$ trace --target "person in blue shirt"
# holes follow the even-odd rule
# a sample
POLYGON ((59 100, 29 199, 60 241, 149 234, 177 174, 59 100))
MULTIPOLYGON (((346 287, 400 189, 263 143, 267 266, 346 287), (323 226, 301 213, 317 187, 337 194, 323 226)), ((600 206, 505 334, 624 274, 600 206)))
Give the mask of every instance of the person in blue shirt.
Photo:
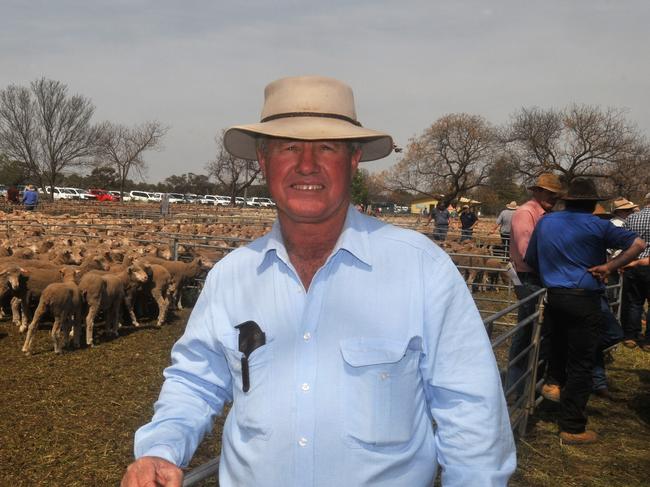
POLYGON ((226 403, 233 402, 223 428, 219 474, 219 486, 388 486, 431 487, 440 464, 444 486, 505 486, 516 465, 514 444, 498 371, 485 328, 466 285, 448 256, 423 234, 399 228, 359 213, 350 203, 350 183, 359 163, 386 157, 393 149, 391 136, 362 127, 356 119, 352 91, 347 85, 330 78, 312 76, 281 79, 267 85, 261 123, 233 127, 224 133, 224 146, 235 158, 258 159, 277 209, 277 220, 269 234, 227 255, 211 270, 182 337, 173 347, 172 358, 151 422, 138 430, 135 437, 135 460, 121 481, 124 487, 150 485, 180 486, 182 470, 226 403))
POLYGON ((25 189, 22 200, 26 210, 32 211, 36 208, 38 201, 38 194, 32 185, 28 185, 25 189))
POLYGON ((598 200, 605 199, 598 195, 594 181, 587 178, 575 178, 569 185, 568 193, 561 198, 565 201, 565 210, 545 215, 534 229, 524 259, 540 276, 543 286, 547 288, 547 303, 544 313, 544 327, 550 335, 551 345, 547 384, 558 389, 560 400, 560 413, 558 421, 561 442, 568 444, 587 444, 597 440, 596 432, 586 429, 587 419, 585 410, 592 388, 592 376, 600 335, 605 326, 605 317, 601 308, 601 298, 606 289, 603 280, 607 275, 633 260, 645 248, 645 242, 630 231, 616 226, 592 214, 598 200), (617 257, 607 262, 608 248, 624 249, 617 257))

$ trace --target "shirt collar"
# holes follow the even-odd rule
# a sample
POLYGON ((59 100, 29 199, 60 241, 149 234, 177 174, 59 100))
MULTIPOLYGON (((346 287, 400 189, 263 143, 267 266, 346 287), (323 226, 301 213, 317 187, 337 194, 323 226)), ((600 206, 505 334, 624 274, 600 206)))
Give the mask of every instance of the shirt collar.
MULTIPOLYGON (((329 257, 328 261, 340 251, 345 251, 370 268, 372 264, 369 236, 369 218, 363 215, 350 204, 347 211, 346 217, 342 231, 329 257)), ((260 240, 259 246, 251 244, 251 248, 259 251, 259 260, 258 269, 268 266, 274 255, 286 264, 290 262, 287 250, 283 241, 279 220, 276 218, 271 230, 267 235, 260 240)))

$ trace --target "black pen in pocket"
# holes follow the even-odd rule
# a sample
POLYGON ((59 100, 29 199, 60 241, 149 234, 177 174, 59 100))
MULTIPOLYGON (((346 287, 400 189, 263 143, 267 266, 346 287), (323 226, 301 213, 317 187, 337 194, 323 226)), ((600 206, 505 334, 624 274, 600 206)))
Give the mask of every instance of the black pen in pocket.
POLYGON ((258 324, 254 321, 246 321, 236 326, 239 331, 239 351, 245 355, 241 358, 242 374, 242 386, 243 392, 247 392, 250 388, 250 376, 248 359, 254 350, 262 346, 266 343, 265 334, 260 328, 258 324))

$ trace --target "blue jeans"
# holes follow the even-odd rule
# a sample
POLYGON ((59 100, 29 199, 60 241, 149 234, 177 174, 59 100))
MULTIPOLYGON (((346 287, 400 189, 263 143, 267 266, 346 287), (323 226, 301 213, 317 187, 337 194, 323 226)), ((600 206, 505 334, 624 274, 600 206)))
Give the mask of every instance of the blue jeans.
POLYGON ((434 228, 433 239, 436 241, 445 241, 447 236, 448 230, 448 226, 444 225, 439 225, 434 228))
POLYGON ((473 230, 472 228, 465 228, 461 229, 461 235, 460 240, 461 242, 465 240, 471 240, 472 236, 473 230))
POLYGON ((619 323, 609 306, 606 296, 604 294, 601 299, 601 309, 605 317, 604 326, 600 333, 600 338, 596 352, 595 365, 592 374, 593 389, 594 391, 608 388, 605 368, 603 351, 608 348, 623 340, 623 331, 619 323))
MULTIPOLYGON (((522 352, 531 342, 533 326, 534 322, 532 322, 520 329, 513 335, 511 345, 509 351, 509 362, 522 352)), ((521 300, 542 288, 541 282, 538 276, 532 273, 517 273, 523 285, 515 287, 515 293, 518 300, 521 300)), ((509 366, 506 382, 506 391, 525 373, 528 366, 527 356, 525 356, 509 366)), ((537 307, 537 300, 533 299, 518 308, 518 322, 522 322, 521 321, 535 312, 537 307)), ((524 380, 517 387, 515 396, 518 397, 524 392, 525 382, 524 380)))
MULTIPOLYGON (((640 266, 626 271, 623 275, 623 288, 621 316, 621 320, 625 339, 639 340, 643 340, 641 321, 645 301, 650 299, 650 267, 646 266, 640 266)), ((645 340, 650 340, 650 335, 646 330, 645 340)))

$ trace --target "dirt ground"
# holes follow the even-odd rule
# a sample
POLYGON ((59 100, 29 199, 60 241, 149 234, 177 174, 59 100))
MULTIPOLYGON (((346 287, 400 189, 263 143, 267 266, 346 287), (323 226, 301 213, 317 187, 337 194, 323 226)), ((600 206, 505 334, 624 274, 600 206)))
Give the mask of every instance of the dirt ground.
MULTIPOLYGON (((0 323, 0 486, 113 486, 118 484, 123 471, 132 458, 132 440, 135 429, 149 418, 162 381, 162 370, 168 363, 171 344, 182 333, 189 311, 178 313, 172 324, 161 328, 123 329, 120 337, 113 340, 99 340, 97 347, 69 352, 59 357, 52 353, 47 326, 38 330, 32 357, 25 357, 20 350, 23 338, 9 321, 0 323)), ((614 353, 614 361, 609 367, 614 402, 594 398, 589 403, 590 425, 601 434, 602 441, 594 445, 581 447, 563 447, 559 444, 552 408, 545 404, 534 415, 529 434, 518 442, 519 467, 510 485, 517 487, 583 486, 606 487, 613 486, 640 487, 650 484, 650 353, 621 348, 614 353)), ((192 464, 199 464, 211 458, 218 450, 221 424, 219 420, 212 436, 204 440, 192 464)), ((202 485, 217 485, 213 480, 202 485)))

